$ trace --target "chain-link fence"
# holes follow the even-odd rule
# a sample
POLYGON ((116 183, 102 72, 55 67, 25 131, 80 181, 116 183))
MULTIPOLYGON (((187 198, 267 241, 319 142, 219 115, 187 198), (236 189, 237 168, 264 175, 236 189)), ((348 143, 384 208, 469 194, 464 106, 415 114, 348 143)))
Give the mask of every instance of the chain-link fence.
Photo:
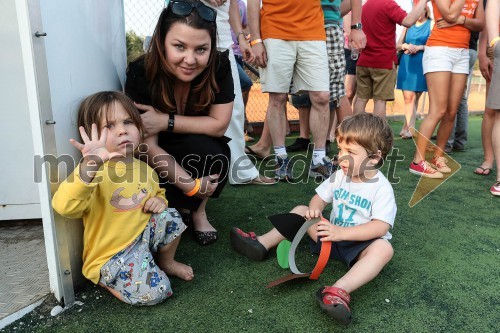
MULTIPOLYGON (((125 10, 125 22, 127 42, 127 56, 129 61, 144 53, 144 40, 152 34, 160 13, 165 5, 165 0, 124 0, 125 10)), ((253 84, 246 109, 246 115, 249 122, 253 124, 257 133, 260 133, 262 123, 265 117, 268 104, 268 95, 262 93, 259 78, 254 72, 246 68, 246 70, 253 82, 253 84)), ((473 111, 484 110, 485 94, 485 83, 480 74, 475 71, 471 86, 469 98, 469 110, 473 111)), ((401 90, 395 90, 395 100, 387 103, 387 115, 404 115, 404 102, 401 90)), ((298 110, 288 103, 287 106, 287 115, 288 119, 291 123, 295 123, 298 119, 298 110)), ((418 111, 420 116, 424 116, 428 111, 428 98, 423 94, 418 111)), ((371 100, 366 107, 369 112, 373 109, 373 104, 371 100)), ((296 130, 297 126, 293 126, 291 130, 296 130)))

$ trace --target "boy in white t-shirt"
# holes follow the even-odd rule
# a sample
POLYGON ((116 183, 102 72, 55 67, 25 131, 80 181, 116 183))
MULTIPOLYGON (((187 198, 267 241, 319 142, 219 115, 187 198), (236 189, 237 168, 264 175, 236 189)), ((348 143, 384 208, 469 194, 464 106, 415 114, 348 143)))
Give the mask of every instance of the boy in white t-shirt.
MULTIPOLYGON (((332 258, 343 261, 350 267, 349 271, 331 286, 324 287, 317 291, 316 296, 321 307, 330 315, 342 323, 349 324, 352 318, 349 307, 350 293, 374 279, 393 256, 393 249, 389 241, 391 237, 389 230, 393 225, 397 209, 392 187, 384 175, 377 169, 392 148, 393 138, 392 129, 384 119, 364 112, 347 118, 339 126, 336 136, 339 148, 339 169, 316 189, 317 194, 312 198, 308 206, 297 206, 291 212, 301 215, 307 220, 320 217, 327 204, 332 203, 330 221, 322 221, 310 227, 308 233, 314 243, 313 252, 319 253, 322 241, 332 241, 332 258)), ((285 238, 276 228, 258 237, 252 232, 246 233, 234 227, 231 231, 231 244, 237 252, 254 260, 264 260, 269 249, 278 245, 285 238)))

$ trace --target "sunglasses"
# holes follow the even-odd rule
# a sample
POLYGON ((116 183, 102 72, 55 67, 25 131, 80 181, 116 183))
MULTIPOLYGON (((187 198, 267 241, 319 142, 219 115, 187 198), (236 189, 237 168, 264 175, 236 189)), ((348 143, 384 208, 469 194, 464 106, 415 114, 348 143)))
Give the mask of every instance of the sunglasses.
POLYGON ((185 17, 190 15, 195 8, 202 19, 208 22, 216 22, 216 11, 200 2, 195 2, 195 3, 179 0, 174 1, 169 1, 169 8, 171 8, 172 13, 176 15, 185 17))

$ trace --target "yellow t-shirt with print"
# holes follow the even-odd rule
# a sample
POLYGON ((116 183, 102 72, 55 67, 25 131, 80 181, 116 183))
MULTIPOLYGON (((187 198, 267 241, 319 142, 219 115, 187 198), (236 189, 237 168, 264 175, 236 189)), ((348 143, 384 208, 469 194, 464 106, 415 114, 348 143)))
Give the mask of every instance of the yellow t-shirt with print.
POLYGON ((97 284, 100 278, 100 269, 110 258, 133 242, 144 230, 152 213, 144 213, 142 209, 145 202, 151 197, 159 197, 166 201, 165 190, 159 187, 159 181, 156 172, 144 162, 135 158, 132 163, 126 164, 122 162, 107 162, 100 168, 90 185, 80 179, 79 164, 74 171, 60 186, 53 198, 52 203, 54 210, 64 217, 71 218, 83 218, 84 231, 83 240, 83 265, 82 272, 85 277, 97 284))

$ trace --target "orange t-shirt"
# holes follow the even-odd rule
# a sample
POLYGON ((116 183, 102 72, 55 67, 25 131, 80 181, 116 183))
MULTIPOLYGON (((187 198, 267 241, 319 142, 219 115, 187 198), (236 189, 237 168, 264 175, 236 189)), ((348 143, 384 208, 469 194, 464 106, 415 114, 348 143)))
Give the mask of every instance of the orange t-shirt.
MULTIPOLYGON (((463 48, 467 49, 469 46, 470 30, 461 25, 457 25, 447 28, 438 29, 436 24, 434 27, 427 42, 426 46, 445 46, 455 48, 463 48)), ((479 0, 466 0, 462 9, 461 14, 467 18, 473 18, 476 9, 479 3, 479 0)), ((442 16, 437 7, 435 0, 432 0, 433 12, 436 23, 442 16)), ((454 0, 451 0, 452 3, 454 0)))
POLYGON ((263 0, 260 15, 261 35, 261 39, 272 38, 293 41, 293 40, 300 41, 326 40, 323 12, 321 6, 320 0, 263 0))

